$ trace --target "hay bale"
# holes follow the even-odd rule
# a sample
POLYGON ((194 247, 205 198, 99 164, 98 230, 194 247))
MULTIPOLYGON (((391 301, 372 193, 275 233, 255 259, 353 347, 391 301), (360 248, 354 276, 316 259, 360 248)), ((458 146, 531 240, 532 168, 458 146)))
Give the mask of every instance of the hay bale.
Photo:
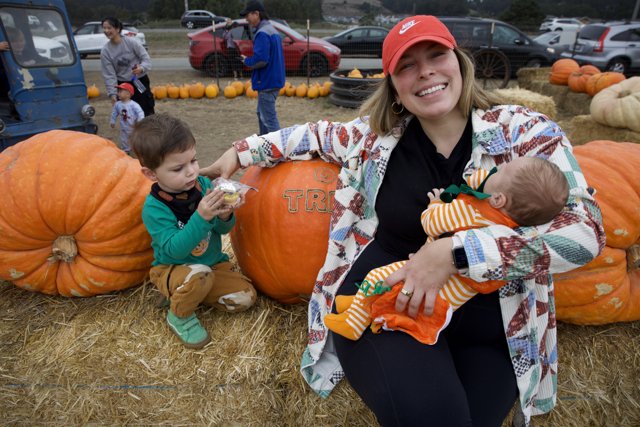
MULTIPOLYGON (((115 294, 84 299, 69 299, 28 292, 3 282, 0 286, 0 341, 3 350, 0 371, 0 416, 4 425, 255 425, 372 426, 378 423, 346 381, 342 381, 328 399, 319 398, 307 387, 298 371, 301 353, 306 339, 306 305, 284 306, 261 296, 253 309, 235 315, 201 308, 197 314, 212 336, 212 342, 200 351, 186 350, 169 331, 164 320, 165 310, 154 304, 159 292, 147 285, 115 294)), ((640 373, 640 322, 593 327, 559 324, 559 399, 557 408, 548 416, 534 418, 534 425, 561 427, 593 425, 640 426, 640 389, 636 386, 640 373)))
POLYGON ((518 85, 519 86, 525 89, 532 90, 531 84, 534 82, 544 82, 548 83, 551 70, 551 67, 525 68, 521 68, 516 72, 517 77, 518 85))
POLYGON ((592 118, 590 114, 580 115, 558 122, 573 145, 581 145, 594 140, 603 140, 624 141, 640 143, 640 133, 627 129, 615 128, 597 123, 592 118))
POLYGON ((555 120, 557 114, 555 102, 552 98, 529 90, 518 88, 509 88, 505 89, 496 89, 493 92, 505 101, 502 101, 507 104, 513 104, 522 105, 534 110, 545 114, 550 118, 555 120))
POLYGON ((563 103, 558 107, 565 113, 571 115, 582 115, 590 113, 590 105, 592 97, 584 93, 578 93, 569 91, 564 98, 563 103))

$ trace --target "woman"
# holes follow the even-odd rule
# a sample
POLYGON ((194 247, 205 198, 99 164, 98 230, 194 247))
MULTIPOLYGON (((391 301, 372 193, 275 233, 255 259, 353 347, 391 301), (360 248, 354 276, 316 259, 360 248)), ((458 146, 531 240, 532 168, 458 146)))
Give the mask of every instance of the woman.
POLYGON ((545 116, 520 106, 500 105, 475 85, 473 65, 444 25, 431 15, 405 18, 393 28, 384 41, 382 62, 386 77, 379 88, 361 108, 361 118, 348 123, 315 122, 239 141, 203 173, 228 177, 240 167, 255 164, 269 167, 286 160, 301 160, 317 156, 341 166, 330 227, 328 254, 309 303, 309 342, 302 359, 302 373, 313 390, 326 397, 344 375, 383 425, 500 426, 518 396, 526 423, 531 416, 551 411, 556 399, 557 353, 552 273, 566 271, 589 262, 600 252, 605 239, 599 210, 573 157, 571 147, 562 130, 545 116), (558 165, 571 183, 568 204, 552 222, 541 226, 512 228, 498 225, 460 232, 427 244, 419 219, 432 188, 464 183, 462 178, 481 168, 488 169, 522 156, 540 156, 558 165), (369 270, 412 255, 405 267, 386 279, 390 286, 404 280, 404 288, 396 300, 396 310, 415 316, 420 309, 430 315, 437 292, 452 273, 466 274, 475 281, 508 280, 507 284, 495 293, 475 296, 454 314, 450 324, 434 346, 423 345, 404 332, 366 333, 356 342, 328 333, 322 318, 332 310, 336 294, 354 294, 369 270))
POLYGON ((145 48, 134 38, 121 36, 122 24, 117 18, 110 17, 102 20, 102 28, 109 41, 101 48, 101 69, 107 92, 113 104, 117 101, 117 85, 125 82, 132 83, 135 89, 132 99, 140 105, 146 116, 153 114, 155 102, 150 89, 150 83, 147 73, 151 68, 151 60, 145 48))

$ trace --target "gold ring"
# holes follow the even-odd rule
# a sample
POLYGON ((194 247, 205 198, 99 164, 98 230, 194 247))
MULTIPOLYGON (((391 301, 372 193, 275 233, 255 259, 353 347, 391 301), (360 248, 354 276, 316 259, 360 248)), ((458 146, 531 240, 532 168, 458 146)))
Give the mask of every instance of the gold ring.
POLYGON ((400 292, 405 296, 409 298, 411 298, 413 294, 413 291, 408 291, 404 288, 402 288, 400 292))

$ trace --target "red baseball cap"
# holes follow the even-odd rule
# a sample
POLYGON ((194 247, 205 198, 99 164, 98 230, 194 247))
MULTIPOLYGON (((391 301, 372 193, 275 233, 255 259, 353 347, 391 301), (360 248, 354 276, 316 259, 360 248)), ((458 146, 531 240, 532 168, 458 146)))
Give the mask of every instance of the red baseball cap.
POLYGON ((134 90, 133 86, 129 83, 126 83, 126 82, 116 86, 116 88, 123 89, 129 91, 131 95, 134 95, 134 90))
POLYGON ((386 74, 393 73, 398 62, 406 50, 415 44, 424 41, 432 41, 445 46, 450 49, 457 47, 457 43, 448 29, 440 20, 433 16, 429 15, 419 15, 406 18, 401 21, 393 27, 384 40, 382 52, 382 58, 383 72, 386 74))

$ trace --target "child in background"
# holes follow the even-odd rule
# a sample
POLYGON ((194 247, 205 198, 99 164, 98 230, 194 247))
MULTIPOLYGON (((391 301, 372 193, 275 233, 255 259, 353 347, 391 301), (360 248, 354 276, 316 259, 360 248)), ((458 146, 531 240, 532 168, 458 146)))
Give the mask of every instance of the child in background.
POLYGON ((166 320, 171 330, 187 348, 200 349, 210 341, 210 337, 196 316, 195 311, 201 303, 228 312, 237 312, 245 310, 253 305, 256 299, 256 292, 248 278, 233 270, 228 255, 222 252, 221 235, 229 232, 235 224, 233 210, 242 203, 225 204, 223 191, 213 188, 209 178, 199 176, 199 167, 196 155, 196 143, 192 133, 184 122, 167 114, 154 114, 137 123, 131 136, 131 146, 141 164, 144 175, 154 182, 142 210, 142 219, 152 239, 154 258, 149 279, 170 302, 166 320))
MULTIPOLYGON (((508 227, 541 225, 547 223, 562 210, 568 197, 568 184, 564 175, 556 165, 542 158, 530 157, 520 157, 491 171, 479 170, 465 178, 468 185, 451 186, 446 189, 434 189, 428 195, 430 202, 427 209, 421 214, 421 222, 430 242, 443 235, 448 235, 464 229, 483 227, 499 223, 508 227)), ((372 315, 372 305, 380 295, 390 289, 384 287, 386 278, 406 264, 405 260, 371 270, 355 296, 338 296, 336 302, 337 315, 332 313, 325 316, 324 322, 330 330, 352 340, 358 339, 373 320, 372 330, 377 333, 381 328, 406 331, 424 344, 435 344, 440 332, 447 326, 453 312, 478 293, 490 293, 502 287, 506 282, 494 280, 475 282, 459 274, 451 276, 438 295, 432 316, 425 316, 421 310, 416 320, 389 308, 395 304, 395 296, 400 292, 410 298, 413 292, 403 289, 404 282, 395 285, 390 295, 384 295, 386 311, 376 307, 376 314, 372 315)))
POLYGON ((131 99, 134 93, 134 89, 132 85, 128 83, 123 83, 116 86, 119 100, 113 106, 110 122, 111 128, 115 127, 116 120, 119 116, 120 130, 120 148, 128 154, 132 151, 129 142, 129 137, 133 130, 134 125, 145 117, 144 113, 139 104, 131 99))

